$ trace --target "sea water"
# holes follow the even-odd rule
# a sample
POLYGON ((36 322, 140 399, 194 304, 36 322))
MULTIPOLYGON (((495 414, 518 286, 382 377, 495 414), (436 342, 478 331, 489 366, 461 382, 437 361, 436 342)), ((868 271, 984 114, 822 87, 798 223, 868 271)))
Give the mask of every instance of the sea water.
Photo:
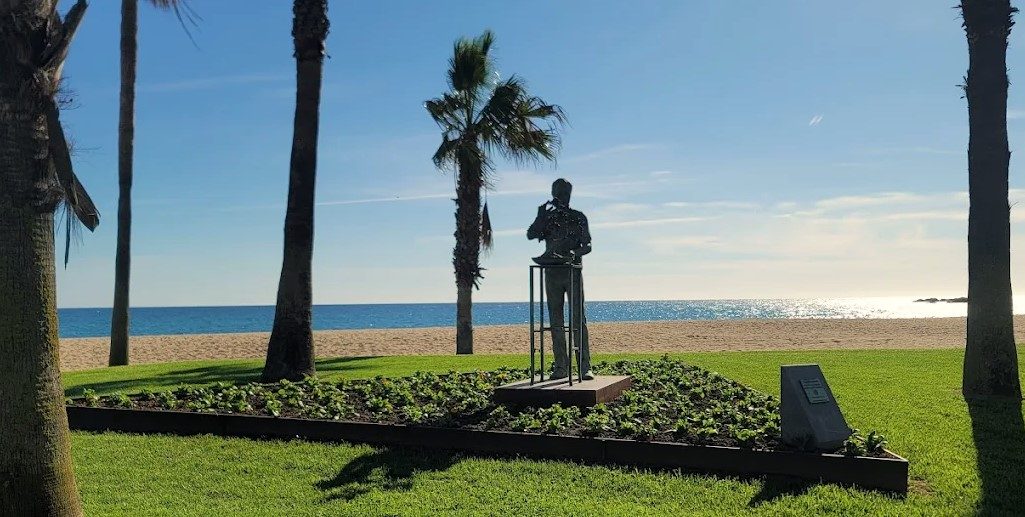
MULTIPOLYGON (((761 318, 775 319, 800 318, 910 318, 964 316, 967 312, 965 303, 915 303, 912 298, 843 298, 835 299, 683 300, 659 301, 593 301, 586 304, 587 319, 591 322, 691 320, 723 320, 761 318)), ((155 335, 270 331, 273 322, 274 306, 222 306, 218 307, 156 307, 134 308, 130 311, 131 335, 155 335)), ((318 305, 314 307, 313 322, 314 330, 437 327, 455 325, 455 305, 450 303, 428 303, 424 304, 374 304, 318 305)), ((109 335, 111 312, 109 308, 70 308, 59 310, 61 337, 101 337, 109 335)), ((475 325, 521 324, 529 321, 530 313, 526 302, 475 303, 473 311, 475 325)), ((1015 303, 1016 307, 1025 308, 1025 303, 1015 303)))

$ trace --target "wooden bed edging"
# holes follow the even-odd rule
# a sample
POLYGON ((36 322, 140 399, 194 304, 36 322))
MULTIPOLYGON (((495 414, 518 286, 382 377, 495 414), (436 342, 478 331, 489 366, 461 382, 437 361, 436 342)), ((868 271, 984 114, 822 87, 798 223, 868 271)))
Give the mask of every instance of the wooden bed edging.
POLYGON ((379 445, 406 446, 547 458, 573 459, 585 462, 681 469, 690 471, 748 476, 775 475, 835 483, 904 494, 908 488, 908 461, 894 454, 892 458, 861 457, 788 451, 769 451, 716 446, 703 446, 674 443, 462 429, 359 422, 281 418, 248 415, 66 406, 70 426, 72 430, 188 435, 205 434, 252 438, 304 439, 314 441, 343 441, 379 445))

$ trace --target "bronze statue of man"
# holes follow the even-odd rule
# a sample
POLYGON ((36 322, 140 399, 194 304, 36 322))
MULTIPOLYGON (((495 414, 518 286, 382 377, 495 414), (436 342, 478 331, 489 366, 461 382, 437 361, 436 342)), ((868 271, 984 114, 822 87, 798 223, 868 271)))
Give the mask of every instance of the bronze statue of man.
MULTIPOLYGON (((544 240, 546 248, 544 254, 533 259, 538 265, 582 264, 582 256, 592 252, 591 238, 587 220, 584 214, 569 207, 572 185, 564 179, 559 178, 552 185, 553 199, 539 206, 536 218, 527 231, 527 239, 544 240)), ((552 329, 553 348, 555 357, 551 379, 567 377, 571 370, 567 352, 564 325, 564 305, 566 297, 570 295, 570 280, 572 274, 574 294, 569 298, 578 304, 575 311, 570 311, 573 316, 571 328, 580 332, 573 337, 580 351, 580 371, 585 379, 591 379, 588 333, 584 311, 584 294, 582 272, 580 268, 550 268, 545 273, 545 286, 552 329)))

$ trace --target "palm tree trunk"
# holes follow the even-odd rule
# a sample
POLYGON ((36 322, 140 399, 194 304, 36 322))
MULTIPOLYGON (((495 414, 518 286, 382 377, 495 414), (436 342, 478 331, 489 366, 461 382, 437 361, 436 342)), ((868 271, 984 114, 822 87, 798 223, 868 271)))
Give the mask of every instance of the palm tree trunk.
MULTIPOLYGON (((39 179, 47 176, 45 104, 14 96, 10 85, 32 83, 32 75, 16 79, 0 78, 0 373, 0 515, 44 515, 73 516, 82 514, 72 466, 69 435, 59 368, 53 225, 54 196, 43 196, 50 201, 40 204, 39 179)), ((23 30, 6 17, 0 16, 0 34, 23 30)), ((0 62, 5 61, 7 49, 0 46, 0 62)), ((10 69, 4 74, 17 75, 10 69)))
POLYGON ((456 354, 473 354, 472 296, 472 291, 480 275, 479 255, 480 251, 481 214, 480 191, 483 185, 483 178, 479 163, 470 158, 460 156, 458 166, 458 178, 456 202, 456 244, 453 251, 453 259, 457 288, 456 341, 456 354))
POLYGON ((1009 0, 963 0, 961 4, 969 50, 969 67, 965 88, 968 103, 970 136, 968 153, 970 206, 968 228, 968 308, 966 348, 963 376, 964 396, 995 396, 1021 398, 1013 325, 1010 273, 1010 228, 1008 194, 1009 153, 1006 118, 1008 87, 1006 71, 1006 50, 1013 12, 1009 0))
POLYGON ((473 349, 472 300, 472 294, 473 288, 472 284, 468 285, 459 284, 457 287, 456 346, 456 354, 473 354, 473 349))
POLYGON ((325 40, 328 33, 327 0, 295 0, 293 33, 297 63, 297 90, 287 209, 285 218, 283 263, 279 282, 274 324, 270 339, 267 358, 262 377, 265 382, 273 382, 284 378, 295 380, 315 373, 312 327, 312 261, 313 253, 315 186, 319 121, 319 110, 325 40))
POLYGON ((137 57, 138 0, 122 0, 120 56, 121 66, 120 102, 118 148, 119 194, 114 296, 111 327, 111 345, 109 359, 109 366, 125 365, 129 364, 129 317, 131 210, 131 191, 133 179, 134 121, 135 90, 137 57))

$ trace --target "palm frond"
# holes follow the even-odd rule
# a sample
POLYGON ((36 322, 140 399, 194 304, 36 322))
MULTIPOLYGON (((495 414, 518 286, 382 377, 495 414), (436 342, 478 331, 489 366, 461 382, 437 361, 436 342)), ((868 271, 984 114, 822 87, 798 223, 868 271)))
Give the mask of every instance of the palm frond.
POLYGON ((496 86, 480 114, 480 119, 484 124, 504 127, 515 117, 518 106, 526 95, 525 85, 517 76, 513 76, 496 86))
POLYGON ((47 127, 50 137, 49 148, 53 173, 64 194, 64 198, 82 224, 92 232, 100 222, 97 208, 75 174, 73 168, 70 156, 69 146, 60 119, 56 104, 52 102, 47 111, 47 127))
POLYGON ((460 97, 445 93, 441 98, 433 99, 426 101, 424 106, 433 119, 445 132, 454 131, 460 131, 467 128, 468 122, 465 118, 466 111, 464 101, 460 97))
POLYGON ((559 129, 567 122, 563 111, 559 106, 550 104, 539 98, 528 94, 524 82, 514 76, 497 86, 481 113, 479 133, 488 149, 499 152, 516 162, 538 161, 542 159, 554 160, 560 146, 559 129))
POLYGON ((533 128, 523 131, 506 132, 506 145, 500 149, 507 158, 517 163, 536 162, 544 160, 555 161, 562 143, 557 130, 533 128))
POLYGON ((65 236, 64 267, 68 265, 73 238, 75 242, 79 242, 82 228, 86 228, 93 232, 99 223, 99 214, 95 205, 75 174, 72 166, 70 146, 59 118, 58 102, 52 101, 47 109, 47 129, 49 133, 50 175, 54 177, 62 192, 59 208, 65 236))
POLYGON ((490 252, 493 248, 494 243, 493 240, 493 230, 488 208, 488 203, 485 202, 482 210, 481 221, 481 243, 483 248, 486 252, 490 252))
POLYGON ((194 46, 198 46, 189 27, 199 27, 199 22, 203 20, 193 8, 189 5, 188 0, 147 0, 154 7, 166 11, 172 11, 175 15, 186 34, 194 46))
POLYGON ((568 120, 560 106, 548 104, 538 97, 530 97, 521 107, 523 116, 533 119, 545 119, 560 126, 567 124, 568 120))
POLYGON ((479 91, 494 76, 493 65, 489 52, 494 40, 493 33, 489 29, 475 39, 461 38, 455 43, 448 74, 450 87, 454 90, 462 93, 474 101, 479 95, 479 91))
POLYGON ((81 236, 84 225, 75 212, 75 207, 70 198, 66 196, 60 200, 58 207, 58 219, 61 225, 57 230, 58 234, 62 229, 65 234, 65 247, 63 261, 65 269, 68 265, 70 260, 70 251, 73 244, 77 245, 82 242, 81 236))
POLYGON ((456 152, 460 142, 458 139, 450 139, 448 134, 445 134, 441 143, 432 158, 432 160, 439 169, 453 165, 456 161, 456 152))

